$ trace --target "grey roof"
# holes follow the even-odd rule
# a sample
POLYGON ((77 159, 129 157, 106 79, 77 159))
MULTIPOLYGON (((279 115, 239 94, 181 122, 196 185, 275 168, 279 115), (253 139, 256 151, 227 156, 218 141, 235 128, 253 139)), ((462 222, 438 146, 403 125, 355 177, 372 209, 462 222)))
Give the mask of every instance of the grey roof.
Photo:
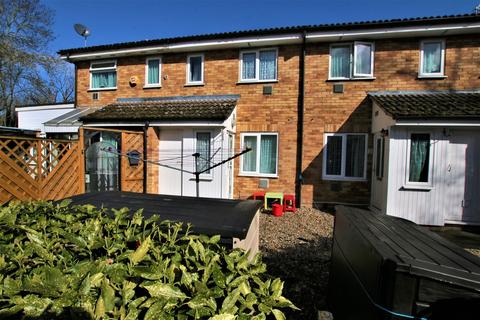
POLYGON ((247 36, 255 36, 279 34, 308 31, 323 31, 352 30, 370 28, 412 26, 427 25, 434 25, 450 23, 457 23, 476 22, 480 21, 480 15, 473 14, 450 15, 423 17, 396 19, 363 21, 339 23, 321 24, 280 27, 236 31, 188 36, 147 40, 110 44, 95 46, 66 49, 57 52, 61 55, 67 55, 77 53, 92 52, 108 50, 128 48, 170 44, 189 41, 195 41, 242 37, 247 36))
POLYGON ((369 97, 374 101, 389 115, 394 119, 398 120, 403 119, 445 119, 480 120, 480 90, 473 90, 469 91, 394 91, 368 92, 369 97))
POLYGON ((49 120, 43 124, 46 126, 79 126, 83 123, 80 120, 81 117, 93 112, 99 109, 99 107, 85 107, 81 108, 77 108, 62 115, 53 119, 49 120))
POLYGON ((230 116, 236 106, 239 95, 224 95, 220 96, 191 96, 177 97, 121 99, 117 102, 106 106, 97 111, 80 118, 84 122, 108 122, 117 121, 124 122, 147 121, 170 121, 225 120, 230 116))

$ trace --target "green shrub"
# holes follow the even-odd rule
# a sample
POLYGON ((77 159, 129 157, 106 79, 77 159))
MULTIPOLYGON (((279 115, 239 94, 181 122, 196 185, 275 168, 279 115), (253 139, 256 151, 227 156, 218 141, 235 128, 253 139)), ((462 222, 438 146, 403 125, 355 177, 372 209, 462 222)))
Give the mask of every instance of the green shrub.
POLYGON ((140 211, 130 216, 128 209, 116 210, 98 209, 92 206, 69 206, 68 202, 57 204, 50 202, 11 203, 8 207, 0 208, 0 319, 122 319, 126 320, 143 319, 263 319, 270 318, 285 319, 282 308, 296 308, 289 300, 282 296, 283 281, 269 277, 259 254, 249 263, 247 253, 240 250, 227 250, 218 244, 219 236, 210 237, 192 234, 189 226, 161 220, 156 216, 145 220, 140 211))

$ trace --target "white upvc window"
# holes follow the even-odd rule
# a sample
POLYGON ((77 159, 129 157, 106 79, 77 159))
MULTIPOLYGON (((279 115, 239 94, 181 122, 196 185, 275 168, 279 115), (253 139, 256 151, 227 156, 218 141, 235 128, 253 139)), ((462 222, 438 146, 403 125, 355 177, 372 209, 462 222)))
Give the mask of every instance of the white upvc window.
POLYGON ((366 180, 367 161, 368 134, 358 133, 324 133, 323 164, 323 172, 322 176, 324 180, 335 180, 358 181, 362 181, 366 180))
POLYGON ((212 170, 208 169, 212 163, 212 135, 210 131, 195 131, 195 149, 199 156, 196 165, 195 172, 199 172, 206 171, 199 175, 203 178, 211 178, 212 174, 212 170))
POLYGON ((150 57, 146 59, 145 74, 145 87, 160 87, 161 85, 161 57, 150 57))
POLYGON ((193 54, 187 56, 186 75, 186 83, 189 85, 200 85, 204 83, 204 54, 193 54))
POLYGON ((409 132, 407 147, 407 153, 405 176, 405 187, 415 189, 431 189, 433 186, 433 157, 434 145, 431 139, 431 134, 427 132, 409 132))
POLYGON ((277 80, 277 70, 278 50, 275 48, 271 49, 249 50, 241 51, 240 54, 239 79, 240 82, 268 82, 277 80))
POLYGON ((375 163, 374 161, 375 167, 375 174, 376 178, 380 180, 383 178, 384 174, 384 158, 385 138, 382 136, 377 136, 375 139, 375 163))
POLYGON ((90 67, 90 90, 101 90, 116 89, 117 85, 117 65, 116 60, 105 60, 103 61, 97 61, 91 62, 90 67))
POLYGON ((419 77, 444 77, 445 75, 444 71, 445 67, 445 40, 441 39, 433 39, 431 40, 425 40, 421 41, 420 46, 420 56, 419 73, 419 77))
POLYGON ((241 133, 241 147, 243 151, 247 148, 253 149, 241 156, 240 163, 240 175, 270 177, 278 177, 278 133, 270 132, 263 132, 261 133, 241 133))
POLYGON ((330 46, 329 67, 329 80, 342 80, 367 78, 373 78, 374 72, 374 43, 367 42, 356 41, 352 43, 343 43, 333 44, 330 46))

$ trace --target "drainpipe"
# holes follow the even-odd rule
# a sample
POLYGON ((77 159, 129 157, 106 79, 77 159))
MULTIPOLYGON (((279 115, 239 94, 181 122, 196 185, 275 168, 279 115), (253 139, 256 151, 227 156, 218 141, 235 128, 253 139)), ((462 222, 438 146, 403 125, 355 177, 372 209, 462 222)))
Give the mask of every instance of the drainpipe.
POLYGON ((143 193, 147 193, 147 171, 148 161, 147 163, 148 157, 148 134, 149 122, 147 121, 146 120, 143 131, 143 181, 143 193))
POLYGON ((296 206, 299 207, 301 206, 302 189, 303 178, 302 174, 303 160, 303 149, 304 115, 304 106, 305 84, 305 67, 306 45, 306 31, 303 31, 302 38, 302 44, 300 57, 299 64, 299 86, 298 101, 297 124, 297 157, 296 166, 297 168, 295 184, 296 206))

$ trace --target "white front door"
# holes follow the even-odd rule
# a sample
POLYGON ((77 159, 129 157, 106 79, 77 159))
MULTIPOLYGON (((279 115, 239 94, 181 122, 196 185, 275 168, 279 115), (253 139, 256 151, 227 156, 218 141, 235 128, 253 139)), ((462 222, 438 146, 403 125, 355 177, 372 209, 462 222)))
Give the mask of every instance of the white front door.
POLYGON ((450 140, 448 148, 447 179, 447 190, 446 197, 448 197, 446 212, 445 217, 446 222, 473 223, 480 223, 480 133, 468 131, 461 131, 457 130, 450 133, 450 140))
POLYGON ((183 130, 161 129, 160 133, 159 152, 159 193, 162 194, 175 195, 182 196, 183 171, 183 130))

